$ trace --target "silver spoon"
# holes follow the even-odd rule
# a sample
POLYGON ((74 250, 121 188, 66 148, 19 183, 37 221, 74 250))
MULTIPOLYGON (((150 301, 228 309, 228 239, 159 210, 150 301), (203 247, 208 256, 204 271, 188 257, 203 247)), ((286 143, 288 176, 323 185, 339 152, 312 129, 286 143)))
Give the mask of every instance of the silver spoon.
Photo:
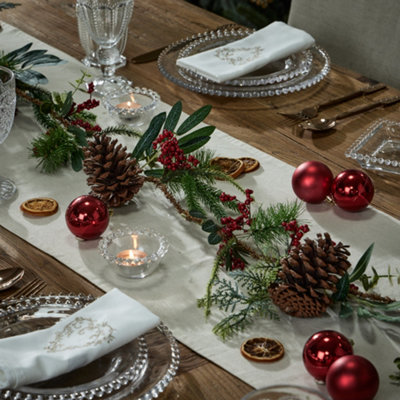
POLYGON ((20 267, 10 267, 12 268, 1 269, 0 272, 0 291, 5 290, 9 288, 19 281, 23 277, 24 273, 24 269, 20 267))
POLYGON ((337 121, 348 117, 354 115, 376 108, 382 106, 387 106, 395 103, 400 101, 400 96, 393 96, 395 97, 385 98, 367 104, 362 106, 356 107, 347 111, 341 113, 332 118, 323 118, 315 119, 299 124, 298 123, 298 128, 304 130, 310 130, 319 132, 328 130, 334 128, 336 125, 337 121))

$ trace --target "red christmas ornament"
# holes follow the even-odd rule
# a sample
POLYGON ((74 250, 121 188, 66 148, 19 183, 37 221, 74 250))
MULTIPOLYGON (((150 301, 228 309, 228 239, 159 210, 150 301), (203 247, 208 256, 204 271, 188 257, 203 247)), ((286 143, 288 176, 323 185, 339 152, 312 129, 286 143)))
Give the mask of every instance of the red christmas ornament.
POLYGON ((298 166, 292 176, 292 187, 296 195, 302 200, 309 203, 320 203, 330 194, 333 177, 331 170, 324 164, 318 161, 307 161, 298 166))
POLYGON ((374 187, 372 181, 366 173, 358 170, 349 169, 341 172, 334 180, 332 186, 332 195, 336 204, 343 209, 350 211, 360 211, 369 205, 374 195, 374 187))
POLYGON ((73 234, 79 238, 87 240, 98 238, 107 228, 109 221, 109 214, 108 209, 105 203, 96 197, 88 195, 82 195, 73 200, 68 207, 65 215, 67 226, 73 234))
POLYGON ((334 362, 329 369, 326 379, 326 386, 329 393, 333 400, 372 400, 378 391, 379 383, 379 376, 377 371, 371 362, 363 357, 355 355, 348 355, 342 357, 334 362))
POLYGON ((325 330, 313 334, 307 341, 303 350, 303 361, 306 369, 317 381, 324 382, 329 368, 332 364, 334 362, 341 357, 353 354, 353 349, 351 343, 345 336, 338 332, 331 330, 325 330))

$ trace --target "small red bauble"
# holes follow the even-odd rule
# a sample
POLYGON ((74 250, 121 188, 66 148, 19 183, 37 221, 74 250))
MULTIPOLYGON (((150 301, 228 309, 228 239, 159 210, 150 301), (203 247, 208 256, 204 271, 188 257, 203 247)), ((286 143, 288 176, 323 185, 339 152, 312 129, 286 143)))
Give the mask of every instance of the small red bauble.
POLYGON ((298 166, 292 176, 292 187, 296 195, 302 200, 309 203, 321 203, 330 194, 333 177, 331 170, 324 164, 318 161, 307 161, 298 166))
POLYGON ((378 391, 379 383, 379 376, 377 371, 371 362, 363 357, 356 355, 348 355, 341 358, 334 362, 329 369, 326 379, 326 386, 329 393, 333 400, 372 400, 378 391))
POLYGON ((306 369, 317 381, 324 382, 329 368, 332 364, 334 362, 341 357, 353 354, 353 349, 351 343, 345 336, 338 332, 331 330, 325 330, 313 334, 307 341, 303 350, 303 361, 306 369))
POLYGON ((109 221, 109 214, 108 209, 105 203, 96 197, 88 195, 82 195, 73 200, 68 207, 65 215, 67 226, 73 234, 79 238, 87 240, 98 238, 107 228, 109 221))
POLYGON ((369 205, 374 195, 374 187, 372 181, 366 173, 358 170, 349 169, 341 172, 334 180, 332 186, 332 195, 336 204, 340 207, 348 211, 358 211, 363 209, 369 205))

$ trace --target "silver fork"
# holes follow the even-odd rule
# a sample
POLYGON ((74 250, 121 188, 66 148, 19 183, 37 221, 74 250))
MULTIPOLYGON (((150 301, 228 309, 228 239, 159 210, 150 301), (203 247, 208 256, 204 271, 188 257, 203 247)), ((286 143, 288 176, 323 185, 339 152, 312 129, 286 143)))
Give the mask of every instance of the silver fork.
POLYGON ((365 87, 349 93, 345 95, 333 98, 319 104, 302 109, 302 110, 290 113, 278 112, 280 114, 293 119, 302 120, 307 120, 315 117, 322 108, 325 108, 342 103, 349 100, 362 96, 362 95, 371 94, 383 89, 386 88, 386 85, 380 83, 375 85, 365 87))
POLYGON ((16 298, 19 297, 26 297, 38 294, 39 293, 47 286, 46 282, 45 282, 39 278, 36 278, 31 281, 25 285, 23 286, 13 293, 3 298, 3 300, 16 298))

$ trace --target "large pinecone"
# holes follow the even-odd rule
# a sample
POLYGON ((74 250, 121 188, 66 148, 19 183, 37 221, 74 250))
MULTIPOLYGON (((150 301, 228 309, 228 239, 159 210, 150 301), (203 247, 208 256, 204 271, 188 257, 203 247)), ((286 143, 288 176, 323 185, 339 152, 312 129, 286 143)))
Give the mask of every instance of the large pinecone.
POLYGON ((142 172, 135 159, 131 159, 125 148, 120 144, 117 145, 117 139, 111 140, 111 138, 103 134, 95 134, 93 139, 85 149, 84 172, 88 175, 87 182, 92 191, 91 193, 104 201, 109 207, 118 207, 123 205, 133 198, 136 193, 140 190, 144 182, 144 177, 139 174, 142 172))
POLYGON ((278 276, 282 282, 269 288, 269 292, 274 303, 280 307, 284 312, 297 317, 313 317, 321 315, 326 309, 331 302, 331 296, 336 290, 336 284, 350 266, 350 262, 347 260, 349 253, 346 246, 341 243, 337 244, 333 243, 328 233, 324 233, 324 237, 320 234, 317 235, 317 240, 305 239, 305 243, 298 246, 292 249, 287 257, 281 260, 282 269, 279 271, 278 276))

